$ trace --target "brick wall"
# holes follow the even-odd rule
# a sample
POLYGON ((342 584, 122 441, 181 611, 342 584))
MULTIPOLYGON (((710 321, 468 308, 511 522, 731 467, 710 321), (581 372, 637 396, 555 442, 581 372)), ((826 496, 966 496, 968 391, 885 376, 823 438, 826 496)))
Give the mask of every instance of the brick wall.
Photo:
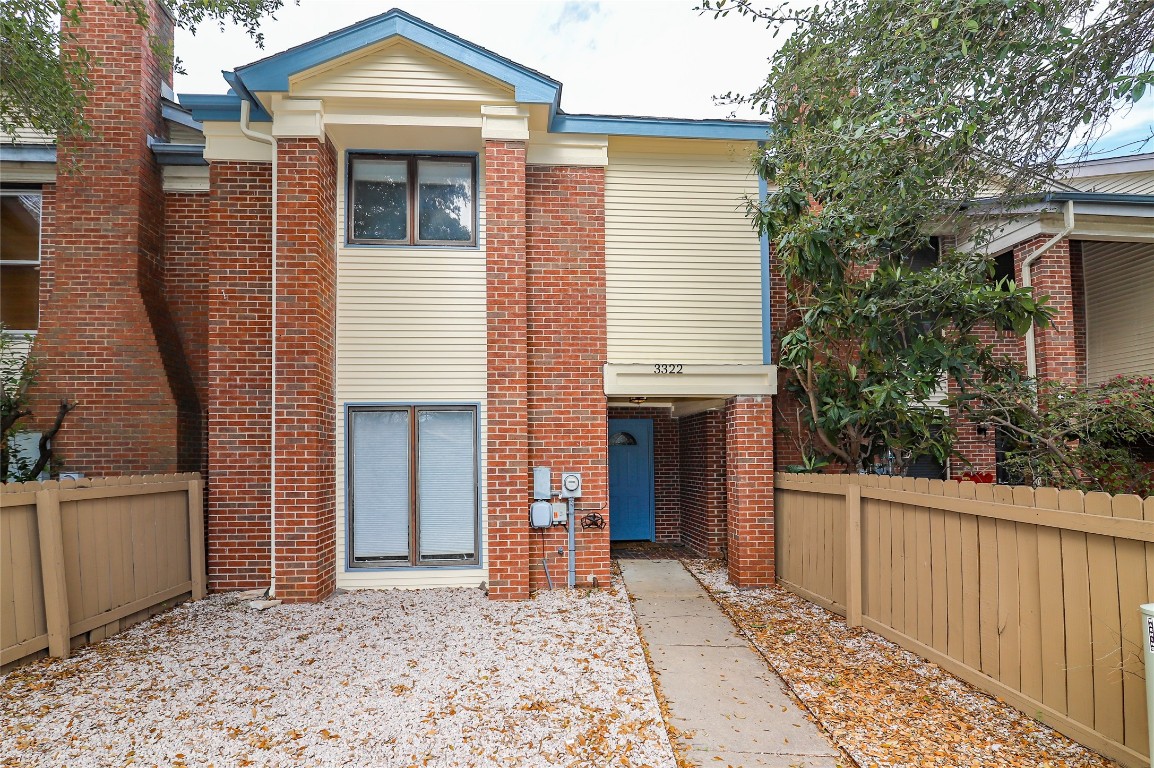
POLYGON ((487 311, 487 464, 486 468, 489 595, 495 599, 523 599, 529 597, 529 561, 532 555, 528 524, 528 506, 531 494, 528 444, 526 214, 525 199, 526 191, 525 142, 487 140, 485 146, 487 311))
MULTIPOLYGON (((60 154, 78 165, 75 173, 60 173, 53 195, 53 215, 45 220, 45 275, 36 350, 40 374, 32 399, 37 417, 31 426, 45 428, 61 399, 78 401, 55 445, 66 469, 98 475, 132 472, 167 472, 200 468, 201 416, 197 393, 165 294, 163 239, 164 201, 160 171, 148 145, 148 136, 166 136, 159 109, 159 84, 172 76, 167 65, 155 55, 149 43, 149 29, 139 26, 131 13, 100 0, 85 4, 80 25, 66 25, 75 42, 96 55, 90 74, 95 89, 84 112, 93 129, 93 138, 61 140, 60 154)), ((151 30, 164 39, 171 37, 171 20, 150 2, 151 30)))
POLYGON ((269 511, 271 351, 271 172, 269 163, 215 162, 210 165, 210 199, 211 243, 209 269, 207 370, 209 383, 208 412, 209 471, 206 526, 210 588, 217 590, 244 589, 268 586, 270 555, 269 511))
POLYGON ((655 542, 680 542, 682 538, 681 523, 681 500, 678 420, 673 418, 669 407, 630 407, 614 406, 609 409, 609 418, 638 419, 650 419, 653 423, 654 493, 655 519, 655 542))
POLYGON ((699 555, 714 558, 723 557, 726 549, 726 482, 725 415, 720 409, 678 418, 680 458, 680 517, 682 542, 699 555))
POLYGON ((775 581, 774 552, 774 457, 773 406, 770 397, 737 397, 729 400, 725 407, 727 535, 728 539, 728 572, 730 583, 739 588, 770 585, 775 581))
POLYGON ((165 197, 165 267, 164 280, 168 305, 178 332, 201 407, 198 472, 207 473, 208 340, 208 318, 210 267, 212 246, 211 225, 211 199, 208 193, 167 193, 165 197))
MULTIPOLYGON (((606 405, 602 369, 606 356, 604 217, 604 168, 529 166, 526 171, 526 254, 528 395, 527 408, 529 466, 551 466, 556 488, 562 471, 580 471, 583 476, 583 495, 578 504, 578 520, 582 509, 597 510, 608 520, 606 405)), ((566 584, 566 557, 556 555, 557 548, 567 546, 567 529, 558 526, 543 532, 533 531, 529 566, 532 588, 547 587, 540 561, 544 552, 554 585, 566 584)), ((602 585, 609 581, 609 531, 577 528, 576 582, 587 585, 594 576, 602 585)), ((525 526, 532 485, 525 483, 520 521, 525 526)))

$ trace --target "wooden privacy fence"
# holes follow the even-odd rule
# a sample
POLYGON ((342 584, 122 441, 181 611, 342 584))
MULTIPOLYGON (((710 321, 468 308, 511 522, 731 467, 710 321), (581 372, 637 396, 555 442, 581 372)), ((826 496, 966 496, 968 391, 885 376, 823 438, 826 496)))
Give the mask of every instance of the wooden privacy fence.
POLYGON ((778 581, 797 594, 845 616, 850 626, 863 625, 1126 766, 1148 766, 1148 744, 1139 604, 1154 602, 1154 499, 1042 488, 998 486, 961 482, 844 475, 778 475, 775 488, 778 581))
POLYGON ((186 595, 199 600, 205 592, 202 480, 196 473, 0 485, 0 665, 6 665, 46 649, 51 656, 67 657, 73 644, 102 639, 152 615, 158 608, 186 595))

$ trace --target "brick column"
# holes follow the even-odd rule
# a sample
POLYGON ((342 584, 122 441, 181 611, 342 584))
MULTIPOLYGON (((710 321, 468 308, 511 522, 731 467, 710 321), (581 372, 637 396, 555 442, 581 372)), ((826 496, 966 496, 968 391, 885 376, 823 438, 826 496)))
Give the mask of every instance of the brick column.
POLYGON ((210 167, 210 205, 211 239, 208 300, 208 483, 206 529, 210 588, 217 591, 266 587, 269 582, 270 544, 269 513, 271 345, 271 164, 250 162, 213 162, 210 167))
POLYGON ((771 397, 737 397, 728 401, 725 408, 726 432, 726 479, 728 547, 728 572, 730 583, 739 588, 772 585, 775 579, 774 540, 774 518, 773 411, 771 397))
POLYGON ((485 140, 487 308, 487 444, 486 485, 489 594, 494 599, 526 599, 529 594, 529 549, 528 506, 531 494, 528 446, 526 214, 526 145, 524 141, 485 140))
MULTIPOLYGON (((1049 327, 1035 329, 1037 372, 1039 378, 1059 380, 1071 383, 1083 382, 1082 365, 1078 359, 1075 317, 1075 289, 1071 277, 1071 240, 1062 239, 1049 249, 1032 265, 1031 272, 1035 295, 1049 297, 1049 305, 1056 311, 1049 327)), ((1015 258, 1020 272, 1022 262, 1049 240, 1049 236, 1041 235, 1015 248, 1015 258)))
MULTIPOLYGON (((557 487, 560 471, 582 472, 583 494, 579 506, 593 508, 608 506, 606 398, 604 394, 602 367, 606 358, 604 212, 604 168, 598 167, 530 166, 526 172, 526 254, 528 399, 529 465, 551 466, 557 487)), ((595 577, 603 585, 609 581, 609 529, 577 528, 577 584, 587 584, 595 577)), ((557 546, 566 546, 566 528, 531 532, 533 587, 542 589, 547 584, 540 566, 541 552, 545 554, 555 586, 566 584, 567 559, 556 555, 557 546)), ((525 511, 518 517, 514 505, 514 521, 524 525, 525 511)), ((521 492, 522 508, 526 510, 529 498, 521 492)))
POLYGON ((75 162, 74 172, 60 172, 55 189, 53 215, 43 221, 44 240, 52 245, 43 252, 44 275, 39 332, 34 346, 40 375, 32 391, 35 420, 28 426, 39 430, 51 425, 60 399, 79 403, 57 437, 55 448, 66 469, 99 475, 133 472, 172 472, 199 468, 200 406, 179 335, 166 301, 163 246, 164 200, 160 170, 147 139, 167 135, 159 104, 160 84, 171 77, 170 67, 153 52, 149 35, 171 40, 172 21, 154 1, 145 4, 149 25, 138 25, 134 13, 100 0, 85 4, 79 25, 64 21, 68 47, 82 45, 95 54, 90 74, 93 90, 84 112, 94 136, 60 141, 61 164, 75 162))
POLYGON ((278 186, 276 365, 276 471, 274 528, 276 597, 291 602, 317 601, 329 595, 335 587, 335 368, 336 258, 335 254, 336 152, 330 141, 313 138, 283 138, 278 142, 278 186))

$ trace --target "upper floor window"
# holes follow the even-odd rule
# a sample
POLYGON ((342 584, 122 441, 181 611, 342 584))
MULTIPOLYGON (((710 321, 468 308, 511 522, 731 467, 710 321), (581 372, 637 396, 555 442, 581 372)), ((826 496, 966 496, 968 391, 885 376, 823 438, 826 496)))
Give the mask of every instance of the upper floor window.
POLYGON ((469 246, 476 244, 476 158, 471 156, 396 155, 382 154, 351 154, 349 158, 348 209, 348 242, 354 244, 393 245, 469 246))
POLYGON ((0 195, 0 321, 7 331, 35 332, 38 327, 41 220, 41 193, 35 190, 1 190, 0 195))

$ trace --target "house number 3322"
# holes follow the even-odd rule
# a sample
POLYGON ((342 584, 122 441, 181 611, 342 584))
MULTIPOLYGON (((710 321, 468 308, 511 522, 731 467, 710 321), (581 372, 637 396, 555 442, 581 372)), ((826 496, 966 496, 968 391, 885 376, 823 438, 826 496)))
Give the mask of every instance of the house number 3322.
POLYGON ((683 364, 654 364, 654 373, 659 375, 678 374, 683 374, 683 364))

